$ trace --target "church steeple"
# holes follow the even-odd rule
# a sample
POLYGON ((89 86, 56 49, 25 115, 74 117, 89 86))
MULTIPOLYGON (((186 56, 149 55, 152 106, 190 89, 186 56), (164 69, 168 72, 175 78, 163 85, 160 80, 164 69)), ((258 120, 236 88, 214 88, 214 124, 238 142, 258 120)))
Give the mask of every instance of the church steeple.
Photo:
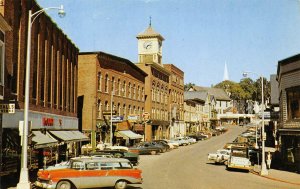
POLYGON ((229 80, 229 77, 227 67, 227 63, 225 62, 224 70, 223 81, 229 80))

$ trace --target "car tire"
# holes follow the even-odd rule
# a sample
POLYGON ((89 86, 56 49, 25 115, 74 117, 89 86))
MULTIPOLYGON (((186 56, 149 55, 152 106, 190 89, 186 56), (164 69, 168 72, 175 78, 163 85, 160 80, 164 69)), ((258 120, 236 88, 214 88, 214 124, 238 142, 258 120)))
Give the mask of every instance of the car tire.
POLYGON ((127 186, 127 181, 123 180, 118 180, 115 184, 115 189, 125 189, 127 186))
POLYGON ((151 151, 150 154, 152 155, 156 155, 157 152, 155 151, 151 151))
POLYGON ((62 181, 61 181, 57 184, 56 189, 76 189, 76 187, 74 187, 72 183, 68 181, 64 181, 66 180, 62 181))

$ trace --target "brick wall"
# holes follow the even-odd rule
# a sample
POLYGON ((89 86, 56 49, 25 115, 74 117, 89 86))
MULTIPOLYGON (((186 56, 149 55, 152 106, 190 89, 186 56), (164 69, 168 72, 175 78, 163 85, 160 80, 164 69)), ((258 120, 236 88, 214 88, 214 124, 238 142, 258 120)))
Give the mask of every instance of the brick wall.
MULTIPOLYGON (((41 14, 35 21, 32 26, 31 56, 30 85, 30 110, 77 117, 77 63, 78 49, 56 24, 52 22, 50 17, 45 14, 41 14)), ((6 53, 5 93, 6 99, 15 99, 17 102, 17 108, 23 109, 24 104, 25 86, 25 74, 26 56, 28 11, 31 9, 33 13, 40 9, 35 0, 6 0, 4 7, 4 17, 11 26, 13 31, 7 33, 6 53)))

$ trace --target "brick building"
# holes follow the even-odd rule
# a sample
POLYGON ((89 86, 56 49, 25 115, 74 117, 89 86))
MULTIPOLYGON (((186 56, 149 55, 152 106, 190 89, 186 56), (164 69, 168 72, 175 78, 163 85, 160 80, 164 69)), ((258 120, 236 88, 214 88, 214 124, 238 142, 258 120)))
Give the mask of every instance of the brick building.
MULTIPOLYGON (((4 81, 4 77, 5 59, 5 55, 6 41, 6 37, 5 33, 12 30, 11 29, 11 28, 5 20, 3 16, 0 13, 0 101, 3 102, 4 98, 4 88, 5 86, 4 81)), ((0 141, 0 155, 1 153, 0 160, 0 172, 2 172, 2 156, 3 152, 2 147, 2 141, 1 139, 0 141)), ((2 121, 0 121, 0 138, 2 139, 3 138, 2 133, 2 121)), ((0 113, 0 120, 2 120, 2 113, 0 113)))
POLYGON ((140 125, 142 121, 142 114, 144 113, 145 91, 145 78, 147 74, 130 61, 126 59, 102 52, 81 52, 79 55, 79 71, 78 94, 83 100, 82 107, 82 130, 87 133, 93 133, 95 130, 97 141, 110 143, 110 139, 111 111, 116 112, 113 118, 113 143, 121 143, 129 146, 129 140, 135 138, 135 137, 140 138, 135 132, 139 132, 140 134, 144 134, 143 129, 140 125), (121 132, 119 132, 124 130, 128 130, 127 135, 121 132))
POLYGON ((174 138, 177 134, 177 136, 184 135, 185 133, 184 112, 184 72, 174 65, 172 64, 164 64, 164 67, 171 73, 169 83, 170 92, 169 97, 170 124, 169 131, 170 136, 168 137, 174 138))
POLYGON ((171 72, 166 69, 162 63, 162 41, 165 39, 150 26, 143 32, 137 35, 138 43, 138 62, 136 65, 149 75, 145 78, 145 112, 150 115, 150 119, 145 125, 145 140, 149 141, 153 139, 158 139, 165 138, 170 134, 166 133, 170 130, 168 128, 170 124, 169 119, 169 94, 170 90, 169 79, 171 72))
MULTIPOLYGON (((31 122, 30 131, 32 138, 31 148, 39 149, 39 164, 42 164, 42 160, 44 151, 55 152, 60 156, 55 156, 55 153, 49 153, 48 161, 50 161, 56 158, 65 158, 69 155, 76 155, 75 144, 74 142, 87 139, 83 134, 78 131, 77 106, 77 60, 79 50, 55 23, 51 19, 47 14, 41 13, 35 20, 32 25, 31 39, 31 51, 29 101, 29 121, 31 122), (65 144, 58 146, 62 142, 65 144)), ((16 109, 14 114, 3 114, 2 124, 4 137, 2 138, 3 146, 7 151, 7 154, 20 154, 19 121, 23 120, 24 114, 25 84, 25 72, 26 62, 28 21, 29 9, 34 13, 42 8, 33 0, 6 0, 0 7, 1 13, 6 21, 11 26, 12 30, 6 33, 5 63, 4 74, 4 95, 3 102, 14 102, 16 109)))
POLYGON ((280 116, 279 120, 278 131, 279 143, 284 165, 288 168, 295 170, 299 172, 300 170, 300 78, 300 54, 287 58, 278 62, 277 74, 277 78, 279 89, 279 98, 280 116))

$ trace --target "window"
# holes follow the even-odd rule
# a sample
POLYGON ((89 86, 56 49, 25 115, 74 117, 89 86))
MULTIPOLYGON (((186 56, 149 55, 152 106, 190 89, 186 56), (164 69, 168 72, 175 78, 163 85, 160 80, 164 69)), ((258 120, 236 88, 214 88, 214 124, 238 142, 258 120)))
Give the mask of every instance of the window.
POLYGON ((101 72, 98 72, 97 81, 98 79, 97 83, 98 82, 97 86, 98 84, 98 91, 101 91, 101 72))
POLYGON ((114 94, 115 88, 115 79, 116 78, 112 77, 111 90, 114 94))
POLYGON ((105 91, 107 94, 108 90, 108 81, 109 83, 108 75, 106 73, 105 80, 105 91))
POLYGON ((128 88, 128 98, 131 98, 131 83, 129 81, 128 88))
POLYGON ((72 169, 81 170, 85 169, 84 168, 84 163, 82 162, 73 162, 71 166, 72 169))
POLYGON ((287 102, 288 118, 289 120, 296 119, 300 119, 300 87, 295 87, 297 88, 287 89, 287 102))

